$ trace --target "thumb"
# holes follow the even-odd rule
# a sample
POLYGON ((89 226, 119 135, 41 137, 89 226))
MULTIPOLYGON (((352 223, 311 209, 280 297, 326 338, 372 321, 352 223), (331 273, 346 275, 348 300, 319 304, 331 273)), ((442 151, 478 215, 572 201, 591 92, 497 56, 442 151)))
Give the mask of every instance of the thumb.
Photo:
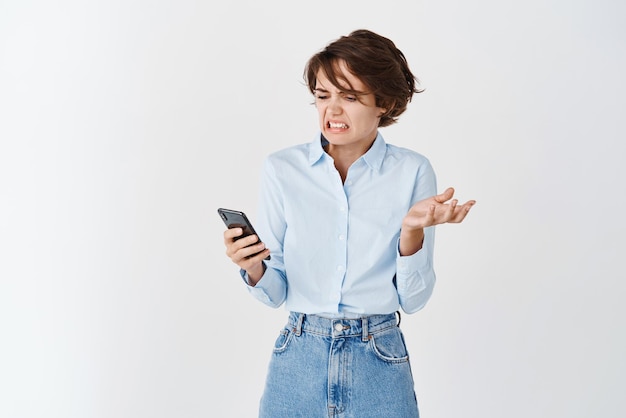
POLYGON ((454 189, 451 187, 449 187, 442 193, 436 196, 435 195, 435 200, 439 203, 443 203, 449 200, 453 197, 454 193, 454 189))

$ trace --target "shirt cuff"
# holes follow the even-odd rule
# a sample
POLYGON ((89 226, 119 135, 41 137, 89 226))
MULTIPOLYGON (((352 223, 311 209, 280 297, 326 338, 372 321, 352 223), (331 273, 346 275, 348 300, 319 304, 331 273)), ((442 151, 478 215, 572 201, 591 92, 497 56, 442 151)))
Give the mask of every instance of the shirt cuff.
POLYGON ((427 248, 423 244, 422 248, 412 255, 404 256, 401 255, 399 249, 400 240, 398 239, 396 250, 397 268, 397 273, 401 275, 411 275, 417 272, 421 272, 429 269, 430 261, 427 252, 427 248))
POLYGON ((240 268, 240 274, 249 292, 258 300, 267 305, 274 307, 278 307, 285 300, 282 296, 285 292, 282 279, 274 269, 267 268, 260 280, 259 280, 254 287, 249 284, 249 277, 246 271, 240 268))

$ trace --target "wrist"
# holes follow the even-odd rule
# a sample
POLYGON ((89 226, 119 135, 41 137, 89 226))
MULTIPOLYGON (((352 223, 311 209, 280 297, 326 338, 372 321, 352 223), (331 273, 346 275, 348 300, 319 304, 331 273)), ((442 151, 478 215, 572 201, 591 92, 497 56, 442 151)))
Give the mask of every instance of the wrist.
POLYGON ((246 272, 248 276, 248 284, 251 286, 255 286, 261 279, 266 269, 265 263, 262 262, 257 265, 247 270, 246 271, 246 272))
POLYGON ((421 249, 423 244, 424 238, 424 232, 423 228, 401 228, 399 250, 401 256, 406 256, 414 254, 421 249))

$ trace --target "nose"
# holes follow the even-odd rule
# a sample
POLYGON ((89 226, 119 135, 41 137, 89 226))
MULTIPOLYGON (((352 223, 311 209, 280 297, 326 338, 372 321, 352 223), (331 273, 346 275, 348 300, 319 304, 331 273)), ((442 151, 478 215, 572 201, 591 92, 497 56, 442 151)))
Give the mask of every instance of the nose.
POLYGON ((340 101, 340 98, 336 97, 333 97, 329 99, 327 110, 333 115, 336 115, 342 113, 342 109, 340 101))

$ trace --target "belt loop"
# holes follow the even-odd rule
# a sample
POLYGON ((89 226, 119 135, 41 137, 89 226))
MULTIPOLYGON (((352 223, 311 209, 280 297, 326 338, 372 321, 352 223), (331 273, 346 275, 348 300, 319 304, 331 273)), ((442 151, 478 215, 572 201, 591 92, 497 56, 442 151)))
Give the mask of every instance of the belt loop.
POLYGON ((295 333, 296 336, 300 336, 302 331, 302 325, 305 315, 304 313, 300 313, 297 321, 296 326, 294 329, 295 333))
POLYGON ((362 317, 362 341, 368 341, 369 337, 369 332, 368 327, 369 317, 362 317))
POLYGON ((401 314, 399 310, 397 311, 396 312, 396 313, 398 317, 397 327, 399 327, 401 322, 401 314))

